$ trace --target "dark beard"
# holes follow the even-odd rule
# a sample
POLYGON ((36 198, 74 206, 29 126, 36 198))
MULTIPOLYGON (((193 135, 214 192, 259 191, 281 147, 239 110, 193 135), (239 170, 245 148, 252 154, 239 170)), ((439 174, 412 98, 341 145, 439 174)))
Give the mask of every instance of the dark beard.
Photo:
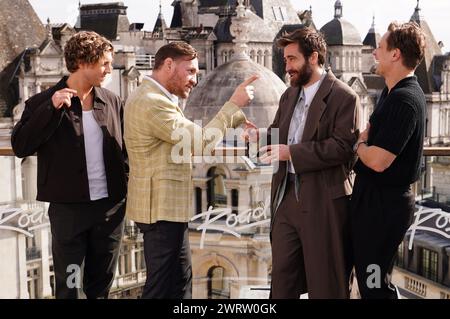
POLYGON ((290 84, 291 82, 291 86, 298 87, 302 87, 309 82, 313 74, 313 70, 307 60, 306 63, 300 68, 302 69, 297 70, 297 77, 295 80, 291 78, 290 84))

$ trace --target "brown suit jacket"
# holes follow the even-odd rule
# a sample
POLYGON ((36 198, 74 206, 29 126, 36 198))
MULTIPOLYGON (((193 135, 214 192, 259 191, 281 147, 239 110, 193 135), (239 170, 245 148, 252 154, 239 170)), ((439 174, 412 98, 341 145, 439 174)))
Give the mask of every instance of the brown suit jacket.
MULTIPOLYGON (((350 87, 335 77, 332 72, 328 71, 315 96, 310 106, 306 121, 301 143, 290 146, 292 161, 299 181, 298 198, 298 206, 301 211, 310 211, 325 210, 330 213, 345 206, 334 204, 334 200, 352 194, 352 184, 349 177, 355 157, 353 151, 353 146, 357 139, 359 131, 358 131, 360 108, 359 98, 350 87)), ((287 89, 280 99, 279 107, 273 123, 269 128, 269 135, 275 127, 279 129, 279 144, 287 144, 288 133, 291 119, 300 91, 299 87, 292 87, 287 89)), ((287 169, 287 162, 280 162, 278 171, 273 175, 271 196, 272 208, 272 217, 276 212, 277 204, 283 193, 283 185, 286 181, 287 169)))

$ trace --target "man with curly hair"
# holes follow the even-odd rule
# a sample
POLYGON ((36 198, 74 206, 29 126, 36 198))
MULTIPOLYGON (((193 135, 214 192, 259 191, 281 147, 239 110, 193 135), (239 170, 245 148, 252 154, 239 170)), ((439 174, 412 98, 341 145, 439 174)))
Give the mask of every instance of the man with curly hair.
POLYGON ((123 104, 118 96, 100 86, 112 69, 113 47, 108 40, 94 32, 79 32, 68 41, 64 49, 65 61, 70 75, 64 77, 54 86, 32 97, 25 102, 25 108, 21 119, 14 128, 12 136, 12 144, 15 154, 20 158, 38 154, 37 200, 50 202, 48 213, 51 227, 53 260, 56 283, 56 298, 76 298, 80 297, 81 279, 83 283, 83 290, 87 298, 107 298, 114 277, 123 229, 124 211, 124 199, 126 194, 125 151, 122 136, 122 126, 123 104))

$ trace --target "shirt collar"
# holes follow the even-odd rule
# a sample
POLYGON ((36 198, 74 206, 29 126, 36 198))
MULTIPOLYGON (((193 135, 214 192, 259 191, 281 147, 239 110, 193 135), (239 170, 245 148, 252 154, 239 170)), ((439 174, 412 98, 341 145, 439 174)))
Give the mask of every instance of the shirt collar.
MULTIPOLYGON (((106 105, 106 99, 102 91, 101 87, 95 87, 93 88, 94 96, 94 101, 96 101, 101 103, 104 105, 106 105)), ((59 90, 64 88, 68 88, 67 84, 68 76, 64 76, 56 85, 56 90, 59 90)))
POLYGON ((310 105, 321 84, 327 73, 325 71, 321 76, 321 78, 317 81, 308 87, 302 87, 302 89, 300 95, 305 101, 305 105, 310 105))
POLYGON ((145 78, 153 82, 157 87, 161 89, 161 90, 173 103, 178 105, 178 97, 172 94, 163 86, 157 81, 153 78, 149 76, 145 76, 145 78))

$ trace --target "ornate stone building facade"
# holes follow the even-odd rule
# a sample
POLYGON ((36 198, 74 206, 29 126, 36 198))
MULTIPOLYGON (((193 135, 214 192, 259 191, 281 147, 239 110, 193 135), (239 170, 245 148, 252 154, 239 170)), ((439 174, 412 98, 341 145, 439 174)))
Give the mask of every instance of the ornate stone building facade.
MULTIPOLYGON (((66 73, 62 51, 65 41, 79 28, 88 28, 100 32, 112 40, 116 50, 113 72, 105 86, 124 98, 140 83, 143 76, 151 74, 156 51, 164 44, 177 40, 187 41, 198 50, 201 73, 198 84, 185 104, 185 113, 191 120, 201 120, 204 125, 228 98, 237 84, 256 71, 262 76, 255 84, 257 94, 251 106, 245 109, 248 118, 261 127, 267 127, 273 119, 280 95, 286 89, 283 62, 273 44, 276 37, 284 31, 307 25, 315 28, 311 9, 296 14, 289 0, 174 0, 174 16, 168 26, 161 12, 152 31, 143 31, 142 23, 129 23, 123 3, 96 4, 80 6, 80 16, 77 25, 40 23, 27 0, 17 0, 10 16, 20 17, 26 11, 33 29, 23 26, 27 36, 22 43, 11 38, 5 39, 5 31, 0 29, 0 44, 10 49, 8 57, 0 56, 0 108, 7 117, 2 125, 9 131, 12 125, 11 114, 17 121, 23 109, 23 102, 29 97, 53 85, 66 73), (245 19, 249 31, 245 33, 242 24, 245 19)), ((217 212, 197 217, 190 225, 190 236, 194 269, 194 298, 230 298, 245 297, 246 287, 260 288, 265 297, 270 280, 271 266, 268 214, 265 210, 270 193, 272 167, 258 166, 242 156, 232 156, 232 163, 218 160, 212 163, 195 163, 193 172, 194 188, 193 214, 201 214, 211 207, 217 212)), ((349 84, 360 96, 363 107, 363 121, 367 121, 384 84, 382 79, 373 73, 374 60, 372 53, 379 39, 374 23, 363 41, 355 27, 344 19, 343 0, 335 2, 335 17, 320 29, 326 36, 329 47, 328 65, 339 78, 349 84)), ((427 145, 447 145, 450 141, 450 55, 442 53, 420 12, 419 3, 411 19, 418 22, 427 33, 428 49, 426 58, 417 73, 427 97, 427 145)), ((18 278, 10 287, 20 287, 13 297, 51 297, 53 288, 51 253, 48 249, 51 239, 47 230, 38 231, 34 239, 12 233, 0 232, 0 250, 16 261, 7 265, 7 274, 16 269, 18 278), (23 253, 12 252, 11 247, 22 247, 23 253)), ((145 278, 145 268, 141 238, 133 224, 128 222, 113 290, 113 298, 133 298, 138 296, 145 278)), ((24 160, 0 158, 0 166, 8 168, 0 171, 0 201, 18 201, 26 211, 34 207, 36 168, 35 158, 30 157, 24 160)), ((449 162, 444 158, 429 158, 425 168, 427 174, 421 183, 426 189, 433 185, 442 202, 450 192, 448 175, 449 162)), ((4 4, 0 1, 2 18, 4 4)))

